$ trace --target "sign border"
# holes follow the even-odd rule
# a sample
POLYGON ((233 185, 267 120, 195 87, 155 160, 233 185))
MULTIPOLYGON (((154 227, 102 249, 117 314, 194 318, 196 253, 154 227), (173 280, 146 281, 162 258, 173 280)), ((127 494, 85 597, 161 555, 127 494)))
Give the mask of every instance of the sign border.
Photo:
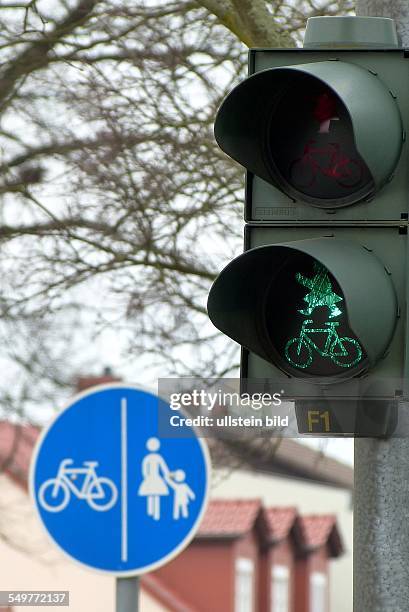
MULTIPOLYGON (((121 577, 141 576, 157 569, 168 563, 183 551, 193 539, 199 527, 209 502, 212 468, 209 450, 203 439, 197 436, 197 440, 202 450, 207 473, 206 484, 202 506, 196 520, 187 534, 177 547, 160 560, 137 569, 132 569, 124 571, 111 570, 95 567, 79 560, 66 551, 54 538, 48 530, 42 519, 38 506, 36 493, 34 485, 34 476, 38 455, 44 440, 55 422, 73 405, 83 398, 101 391, 113 389, 131 389, 144 392, 163 401, 167 404, 168 402, 143 386, 130 383, 114 382, 93 386, 71 397, 42 430, 36 442, 31 458, 29 474, 29 492, 37 517, 46 536, 63 554, 63 556, 83 568, 106 575, 121 577)), ((192 431, 197 432, 197 428, 191 427, 192 431)))

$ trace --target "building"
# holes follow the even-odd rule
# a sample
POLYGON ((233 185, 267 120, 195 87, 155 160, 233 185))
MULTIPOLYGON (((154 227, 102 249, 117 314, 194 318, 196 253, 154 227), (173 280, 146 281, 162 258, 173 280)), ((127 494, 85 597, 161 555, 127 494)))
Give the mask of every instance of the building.
MULTIPOLYGON (((191 545, 177 558, 152 574, 153 581, 166 587, 179 598, 179 605, 196 612, 329 612, 329 560, 342 555, 342 546, 334 515, 300 516, 295 508, 264 508, 260 500, 218 500, 211 501, 198 533, 191 545)), ((153 596, 152 581, 148 580, 144 586, 153 596)))
POLYGON ((330 612, 349 612, 353 609, 352 594, 353 562, 352 558, 353 512, 353 471, 351 467, 329 457, 292 439, 284 438, 277 444, 267 445, 262 441, 258 452, 250 453, 244 460, 243 452, 239 447, 234 449, 236 461, 216 456, 213 478, 213 496, 225 499, 235 499, 240 491, 240 497, 249 499, 260 498, 264 506, 296 507, 301 515, 327 514, 336 516, 338 528, 342 537, 344 552, 342 556, 329 565, 329 582, 330 612), (241 462, 237 462, 237 457, 241 457, 241 462), (234 470, 229 464, 235 465, 234 470))

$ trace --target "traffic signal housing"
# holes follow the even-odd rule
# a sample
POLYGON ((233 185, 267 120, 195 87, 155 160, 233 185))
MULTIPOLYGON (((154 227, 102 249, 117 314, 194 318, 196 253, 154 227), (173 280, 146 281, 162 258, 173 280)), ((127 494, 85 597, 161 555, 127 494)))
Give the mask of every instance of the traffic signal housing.
POLYGON ((215 326, 255 354, 279 368, 288 375, 314 381, 317 376, 326 383, 363 373, 376 365, 388 349, 396 325, 398 312, 396 293, 389 273, 371 249, 354 241, 322 237, 270 244, 249 249, 229 264, 218 277, 209 296, 208 309, 215 326))
MULTIPOLYGON (((245 252, 231 262, 218 276, 209 294, 208 313, 215 326, 242 345, 242 378, 293 383, 294 396, 303 397, 305 406, 324 393, 341 411, 353 404, 342 401, 345 397, 375 403, 380 393, 392 398, 403 393, 405 369, 407 246, 409 171, 406 131, 409 120, 409 53, 397 46, 397 38, 389 19, 353 18, 320 18, 320 29, 312 19, 307 27, 308 49, 265 49, 249 51, 250 75, 225 98, 216 118, 215 135, 220 148, 247 169, 245 220, 245 252), (328 31, 338 31, 340 48, 323 48, 320 41, 329 39, 328 31), (356 42, 349 48, 341 43, 346 31, 352 31, 356 42), (321 37, 313 48, 318 31, 321 37)), ((389 425, 384 421, 369 432, 386 432, 389 425)), ((366 434, 350 424, 348 434, 366 434)))
POLYGON ((215 127, 216 140, 225 152, 254 174, 277 187, 292 199, 317 207, 334 209, 372 198, 392 177, 401 153, 403 138, 402 120, 397 103, 387 86, 375 71, 353 63, 349 56, 345 62, 337 57, 320 61, 268 68, 256 73, 237 86, 224 101, 217 116, 215 127), (321 164, 324 156, 328 166, 321 164))

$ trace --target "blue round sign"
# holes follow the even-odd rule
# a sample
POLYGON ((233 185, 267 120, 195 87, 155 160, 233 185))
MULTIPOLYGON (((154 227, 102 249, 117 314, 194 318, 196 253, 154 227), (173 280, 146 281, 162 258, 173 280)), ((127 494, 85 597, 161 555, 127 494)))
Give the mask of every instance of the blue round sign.
POLYGON ((75 397, 44 431, 37 445, 31 466, 30 489, 38 514, 52 540, 73 559, 92 568, 121 576, 141 574, 155 569, 169 561, 185 548, 193 537, 199 525, 205 509, 209 490, 210 464, 207 448, 188 426, 183 438, 161 438, 158 432, 158 421, 172 412, 168 404, 155 395, 133 386, 118 383, 96 387, 75 397))

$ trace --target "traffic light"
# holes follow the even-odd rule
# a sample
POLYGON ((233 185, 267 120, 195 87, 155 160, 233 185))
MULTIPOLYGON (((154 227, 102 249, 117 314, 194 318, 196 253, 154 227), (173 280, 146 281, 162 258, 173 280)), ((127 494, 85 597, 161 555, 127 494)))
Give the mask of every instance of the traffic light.
POLYGON ((300 431, 311 431, 305 410, 317 401, 317 396, 331 398, 322 405, 333 410, 334 422, 340 423, 357 398, 352 420, 326 433, 385 434, 390 426, 390 404, 379 403, 380 396, 400 397, 404 391, 405 361, 409 178, 409 157, 405 140, 409 117, 409 54, 398 46, 393 21, 384 18, 328 17, 309 19, 304 49, 251 49, 249 57, 250 75, 225 98, 215 121, 215 137, 222 150, 247 169, 245 220, 245 251, 220 273, 209 293, 208 314, 216 327, 242 345, 242 378, 291 383, 297 401, 300 431), (376 406, 376 425, 373 429, 366 418, 368 405, 376 406), (379 405, 386 417, 379 423, 379 405))

